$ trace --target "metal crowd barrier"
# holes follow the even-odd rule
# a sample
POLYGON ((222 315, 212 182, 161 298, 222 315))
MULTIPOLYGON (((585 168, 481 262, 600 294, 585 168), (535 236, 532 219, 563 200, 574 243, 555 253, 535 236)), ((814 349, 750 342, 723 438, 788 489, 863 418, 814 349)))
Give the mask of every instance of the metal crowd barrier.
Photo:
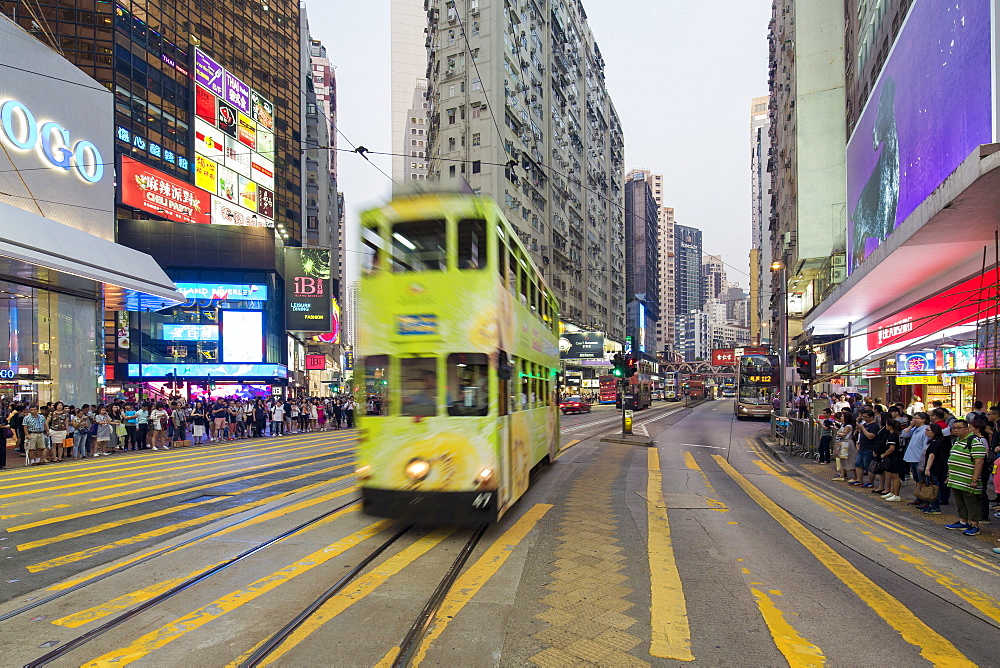
POLYGON ((814 457, 818 451, 821 434, 821 428, 811 419, 788 417, 783 418, 772 414, 770 428, 771 434, 778 444, 791 454, 806 457, 814 457))

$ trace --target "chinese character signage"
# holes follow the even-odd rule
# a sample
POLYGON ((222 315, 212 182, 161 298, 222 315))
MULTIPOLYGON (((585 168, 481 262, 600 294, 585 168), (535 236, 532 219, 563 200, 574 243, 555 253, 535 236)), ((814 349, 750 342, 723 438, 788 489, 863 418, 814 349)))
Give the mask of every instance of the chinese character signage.
POLYGON ((178 222, 193 223, 209 223, 210 196, 207 192, 164 173, 123 156, 121 166, 121 185, 120 190, 123 204, 178 222))
POLYGON ((196 49, 196 59, 195 138, 195 184, 214 195, 211 204, 213 214, 212 223, 274 227, 275 203, 274 128, 275 105, 199 49, 196 49))
POLYGON ((935 369, 935 352, 920 352, 918 353, 901 353, 897 355, 897 360, 896 368, 898 373, 903 374, 917 374, 933 372, 935 369))
POLYGON ((745 347, 736 349, 712 349, 712 366, 731 366, 736 364, 737 358, 747 355, 766 355, 770 351, 765 347, 745 347))
POLYGON ((291 331, 328 332, 332 327, 330 250, 314 248, 285 248, 285 281, 286 329, 291 331))

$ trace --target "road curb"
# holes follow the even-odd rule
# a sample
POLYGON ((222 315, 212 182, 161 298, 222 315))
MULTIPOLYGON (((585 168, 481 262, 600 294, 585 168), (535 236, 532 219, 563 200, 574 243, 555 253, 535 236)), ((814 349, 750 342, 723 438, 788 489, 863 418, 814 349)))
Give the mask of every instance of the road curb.
POLYGON ((619 435, 617 436, 601 437, 600 442, 615 443, 648 447, 653 447, 653 440, 646 436, 636 435, 619 435))
POLYGON ((784 463, 787 463, 781 453, 779 453, 766 437, 764 432, 757 433, 753 437, 756 442, 764 448, 776 459, 784 463))

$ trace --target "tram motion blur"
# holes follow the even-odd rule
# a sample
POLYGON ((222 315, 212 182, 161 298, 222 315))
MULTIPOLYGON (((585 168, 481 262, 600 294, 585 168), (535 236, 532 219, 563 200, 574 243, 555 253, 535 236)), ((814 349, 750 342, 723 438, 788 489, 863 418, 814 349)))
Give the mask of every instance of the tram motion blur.
POLYGON ((437 194, 400 198, 362 214, 362 242, 366 260, 359 291, 357 356, 362 377, 354 380, 360 404, 374 398, 381 414, 359 417, 358 467, 364 510, 372 515, 446 524, 477 524, 496 520, 527 490, 531 470, 558 452, 559 422, 556 379, 559 364, 557 303, 515 232, 493 200, 477 196, 437 194))

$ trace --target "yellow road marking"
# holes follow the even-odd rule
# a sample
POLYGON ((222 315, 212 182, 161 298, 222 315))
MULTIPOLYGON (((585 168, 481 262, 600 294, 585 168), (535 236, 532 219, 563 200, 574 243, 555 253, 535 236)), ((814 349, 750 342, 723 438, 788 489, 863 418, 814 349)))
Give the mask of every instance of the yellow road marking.
POLYGON ((560 448, 559 453, 561 453, 567 450, 573 446, 581 442, 581 440, 577 439, 572 440, 565 445, 560 448))
POLYGON ((762 492, 720 456, 712 456, 732 479, 763 509, 863 601, 901 635, 904 640, 919 649, 922 657, 938 666, 976 666, 958 648, 922 621, 905 606, 857 569, 762 492))
MULTIPOLYGON (((41 478, 34 482, 12 485, 0 485, 0 490, 26 486, 34 484, 45 484, 62 480, 77 480, 86 476, 114 474, 120 471, 131 471, 160 467, 167 461, 173 463, 211 459, 223 454, 245 453, 257 450, 260 444, 240 443, 239 445, 221 452, 217 448, 212 451, 201 450, 194 452, 190 451, 172 450, 165 452, 154 460, 146 457, 135 460, 122 460, 94 466, 54 469, 34 475, 5 479, 5 482, 41 478), (54 474, 62 477, 53 477, 54 474)), ((317 444, 313 439, 291 439, 286 441, 263 446, 268 454, 280 454, 289 445, 297 445, 302 443, 317 444)), ((222 461, 235 461, 242 458, 230 458, 222 461)))
POLYGON ((716 492, 704 472, 698 464, 692 453, 688 451, 683 452, 686 467, 699 472, 702 478, 704 484, 711 494, 716 492))
MULTIPOLYGON (((287 496, 287 493, 280 493, 259 500, 213 513, 172 525, 162 526, 156 529, 140 534, 135 535, 110 543, 54 558, 49 560, 28 566, 27 570, 33 573, 79 561, 92 557, 104 551, 143 542, 150 539, 164 536, 177 531, 209 523, 213 521, 265 505, 287 496)), ((356 491, 356 487, 341 490, 341 494, 356 491)))
MULTIPOLYGON (((215 540, 224 535, 280 517, 286 516, 303 509, 343 496, 355 488, 349 488, 345 490, 340 490, 312 499, 299 502, 284 508, 274 510, 229 527, 223 529, 208 536, 178 547, 164 551, 159 556, 171 554, 187 548, 192 547, 208 540, 215 540)), ((139 561, 159 552, 159 548, 132 556, 122 561, 115 562, 101 569, 57 584, 49 587, 48 591, 62 591, 105 574, 129 564, 139 561)), ((309 489, 318 485, 312 485, 305 489, 309 489)))
POLYGON ((662 479, 657 448, 650 448, 647 457, 648 478, 646 499, 647 503, 648 551, 651 585, 651 640, 649 652, 652 656, 687 661, 694 661, 691 651, 691 634, 683 588, 673 550, 668 518, 662 491, 662 479))
MULTIPOLYGON (((52 621, 53 624, 71 628, 76 628, 147 601, 168 590, 198 576, 227 561, 223 559, 185 575, 157 583, 149 587, 133 591, 101 604, 52 621)), ((301 536, 310 531, 324 526, 349 513, 358 511, 357 506, 352 506, 336 513, 309 527, 304 531, 296 535, 301 536)))
POLYGON ((813 643, 801 636, 797 631, 787 620, 784 615, 767 593, 755 587, 750 587, 777 648, 782 653, 791 668, 825 666, 825 657, 821 649, 813 643))
POLYGON ((33 512, 12 514, 10 515, 0 515, 0 520, 4 520, 31 515, 38 513, 73 507, 71 504, 58 504, 49 508, 41 509, 33 512))
POLYGON ((359 578, 324 604, 258 665, 263 666, 272 664, 299 644, 328 621, 332 619, 369 594, 391 577, 453 533, 453 530, 435 530, 387 560, 367 574, 359 578))
MULTIPOLYGON (((211 488, 236 482, 258 478, 263 476, 272 475, 277 472, 272 463, 237 470, 232 473, 265 468, 266 470, 249 475, 215 482, 208 484, 181 488, 160 494, 101 507, 93 508, 78 512, 40 520, 7 528, 8 533, 24 530, 89 516, 107 511, 135 507, 140 504, 211 488)), ((281 469, 281 473, 316 465, 318 462, 311 461, 301 464, 281 469)), ((217 474, 190 479, 189 482, 218 477, 217 474)), ((332 458, 328 461, 336 461, 347 457, 332 458)), ((135 490, 136 493, 147 490, 135 490)), ((332 469, 323 469, 327 471, 332 469)))
MULTIPOLYGON (((498 571, 510 556, 513 551, 553 506, 549 504, 535 504, 495 541, 483 555, 456 580, 431 623, 413 659, 414 665, 419 665, 425 658, 431 643, 443 633, 448 624, 498 571)), ((395 646, 378 665, 385 663, 391 664, 400 648, 395 646)))
MULTIPOLYGON (((147 475, 149 471, 124 475, 111 471, 105 471, 106 474, 114 474, 116 477, 91 480, 86 480, 69 484, 30 490, 22 490, 13 494, 0 495, 0 498, 23 497, 27 494, 34 494, 42 492, 62 490, 78 487, 85 487, 94 483, 119 481, 125 478, 134 478, 147 475)), ((274 456, 281 457, 290 452, 315 449, 315 444, 309 444, 296 449, 278 448, 271 451, 253 453, 259 456, 274 456)), ((195 468, 204 469, 204 463, 196 463, 178 467, 166 468, 160 468, 155 472, 175 471, 195 468)), ((209 457, 201 457, 197 459, 213 459, 213 465, 233 461, 245 461, 245 452, 243 455, 220 460, 209 457)), ((90 492, 135 484, 136 480, 129 483, 112 485, 90 489, 85 492, 90 492)), ((120 469, 123 471, 162 467, 162 463, 120 469)), ((63 479, 70 479, 79 480, 80 476, 71 476, 63 479)), ((38 481, 38 484, 46 484, 52 480, 38 481)), ((179 459, 177 461, 196 461, 196 459, 179 459)), ((164 476, 144 479, 146 480, 160 479, 164 476)))
POLYGON ((142 636, 129 645, 107 653, 83 665, 88 666, 122 666, 142 658, 151 652, 216 619, 250 602, 283 584, 334 558, 384 530, 392 523, 387 520, 381 520, 307 556, 300 560, 225 596, 195 610, 157 629, 142 636))
MULTIPOLYGON (((222 501, 233 497, 260 490, 343 468, 342 466, 334 466, 287 478, 283 478, 240 490, 229 496, 221 496, 194 503, 180 504, 157 511, 113 521, 21 544, 17 546, 18 551, 23 551, 109 530, 135 523, 184 511, 188 509, 222 501)), ((259 477, 259 474, 234 478, 226 484, 259 477)))

